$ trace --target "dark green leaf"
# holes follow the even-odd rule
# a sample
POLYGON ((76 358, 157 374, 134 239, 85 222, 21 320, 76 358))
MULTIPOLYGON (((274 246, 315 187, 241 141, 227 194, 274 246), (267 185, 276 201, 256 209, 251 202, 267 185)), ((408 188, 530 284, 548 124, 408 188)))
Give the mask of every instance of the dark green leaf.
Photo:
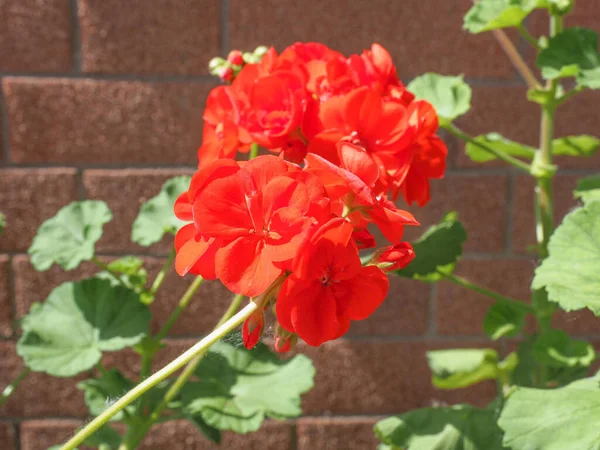
POLYGON ((175 216, 173 208, 175 201, 180 194, 188 189, 191 178, 188 176, 180 176, 171 179, 165 182, 159 194, 143 204, 138 215, 133 224, 132 233, 132 241, 146 247, 158 242, 162 239, 165 233, 175 233, 184 223, 175 216))
POLYGON ((551 79, 567 77, 576 77, 579 85, 594 89, 600 88, 600 54, 598 50, 598 36, 596 32, 583 28, 574 27, 566 29, 556 36, 549 39, 548 46, 539 53, 537 60, 537 64, 541 69, 542 76, 547 79, 551 79))
POLYGON ((578 136, 570 136, 552 140, 552 153, 555 155, 575 156, 586 157, 593 155, 597 151, 600 146, 600 141, 598 138, 588 135, 582 135, 578 136))
POLYGON ((460 116, 464 114, 470 109, 471 93, 471 88, 464 81, 462 76, 445 76, 433 73, 427 73, 412 80, 406 88, 415 95, 417 99, 427 101, 434 107, 437 112, 441 127, 447 125, 460 116))
POLYGON ((496 424, 496 412, 494 408, 480 409, 464 404, 441 408, 427 408, 416 410, 397 416, 389 417, 378 422, 375 426, 375 434, 385 444, 390 445, 394 448, 405 448, 413 450, 503 450, 502 439, 502 432, 496 424))
POLYGON ((492 349, 453 349, 449 350, 440 350, 427 352, 428 363, 433 373, 433 384, 437 387, 443 389, 454 389, 466 387, 488 379, 495 379, 498 375, 498 355, 496 351, 492 349))
POLYGON ((200 415, 186 417, 191 423, 206 437, 211 441, 217 443, 215 444, 220 444, 221 440, 221 431, 218 429, 209 425, 204 421, 200 415))
POLYGON ((491 306, 486 315, 484 320, 483 327, 484 331, 492 340, 496 340, 502 337, 513 337, 523 330, 525 322, 526 312, 521 308, 516 307, 507 302, 497 302, 491 306))
POLYGON ((102 351, 116 351, 136 344, 148 333, 151 316, 149 309, 139 302, 139 296, 131 290, 117 286, 112 286, 109 281, 97 279, 90 279, 77 282, 64 283, 53 290, 45 302, 32 309, 22 322, 23 334, 17 345, 17 351, 33 371, 43 371, 55 376, 71 376, 91 368, 100 360, 102 351))
POLYGON ((592 345, 584 341, 573 339, 566 333, 560 330, 551 330, 541 335, 535 342, 534 347, 534 355, 537 361, 545 365, 552 367, 571 367, 580 366, 587 367, 595 360, 595 351, 592 345))
POLYGON ((121 445, 122 436, 115 430, 111 426, 107 425, 104 425, 88 438, 84 441, 84 445, 91 447, 95 447, 99 450, 115 450, 121 445))
MULTIPOLYGON (((94 416, 101 414, 113 402, 129 391, 136 384, 123 376, 118 369, 113 369, 104 373, 98 378, 87 379, 77 384, 77 387, 84 392, 84 398, 90 412, 94 416)), ((110 419, 115 421, 119 421, 123 419, 123 412, 120 411, 110 419)))
POLYGON ((244 433, 258 429, 266 416, 277 418, 289 418, 298 416, 301 412, 299 396, 313 386, 314 368, 310 360, 303 355, 298 355, 288 361, 281 361, 261 343, 251 351, 235 347, 220 341, 211 350, 198 367, 197 374, 202 381, 187 384, 180 392, 186 414, 200 417, 209 425, 221 430, 230 430, 240 433, 244 433))
POLYGON ((577 188, 575 191, 575 197, 580 198, 585 203, 587 203, 596 200, 600 200, 600 175, 596 175, 594 176, 588 177, 578 180, 577 188))
MULTIPOLYGON (((488 133, 488 134, 475 137, 475 141, 479 143, 503 153, 514 156, 529 159, 533 159, 535 153, 535 149, 531 147, 511 141, 496 133, 488 133)), ((485 162, 497 159, 495 155, 474 143, 466 143, 466 153, 474 162, 485 162)))
POLYGON ((491 30, 519 26, 528 15, 532 11, 537 7, 538 0, 478 0, 465 15, 463 28, 474 34, 491 30))
POLYGON ((40 226, 31 246, 28 251, 31 257, 31 262, 37 271, 44 271, 48 269, 55 263, 67 271, 75 268, 83 261, 88 261, 93 258, 95 250, 95 243, 102 237, 103 225, 111 220, 112 214, 109 208, 103 201, 89 201, 74 202, 64 207, 53 217, 47 220, 40 226))
POLYGON ((600 201, 591 201, 581 208, 576 209, 565 217, 562 224, 556 229, 549 242, 549 255, 536 270, 532 286, 533 289, 546 288, 550 300, 556 302, 567 311, 582 309, 586 307, 593 311, 596 315, 600 315, 600 201))
POLYGON ((574 382, 565 387, 551 390, 546 390, 518 387, 508 398, 497 423, 505 433, 504 444, 514 450, 531 450, 535 449, 554 450, 576 449, 581 450, 598 450, 600 439, 600 429, 597 424, 600 419, 600 391, 598 376, 574 382))
POLYGON ((405 268, 395 273, 401 276, 411 278, 418 278, 430 281, 436 281, 441 277, 437 272, 451 273, 456 262, 462 253, 462 245, 466 238, 466 233, 463 226, 456 218, 456 213, 449 213, 440 224, 431 227, 416 241, 413 244, 416 256, 414 260, 405 268))

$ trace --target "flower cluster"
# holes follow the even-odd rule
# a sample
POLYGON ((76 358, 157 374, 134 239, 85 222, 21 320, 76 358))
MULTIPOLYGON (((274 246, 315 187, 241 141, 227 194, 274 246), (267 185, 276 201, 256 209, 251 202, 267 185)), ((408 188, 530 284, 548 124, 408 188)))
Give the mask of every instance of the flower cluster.
POLYGON ((388 290, 387 271, 404 267, 415 257, 411 245, 401 241, 405 225, 419 225, 412 215, 394 205, 400 193, 408 204, 426 205, 430 197, 429 179, 443 177, 447 150, 441 139, 435 135, 438 125, 436 112, 426 101, 416 101, 399 80, 389 53, 377 44, 360 55, 345 56, 319 43, 296 43, 278 55, 271 47, 257 63, 247 63, 233 55, 237 68, 234 75, 228 74, 229 84, 218 86, 209 95, 204 116, 203 142, 198 152, 199 167, 188 189, 176 201, 175 214, 187 223, 176 235, 176 268, 180 276, 190 272, 208 279, 218 279, 233 292, 259 298, 261 308, 244 323, 243 333, 245 345, 250 348, 261 338, 266 308, 273 304, 277 320, 275 347, 279 352, 290 349, 298 336, 313 347, 346 334, 351 321, 365 319, 383 302, 388 290), (376 226, 392 245, 377 251, 368 263, 361 264, 358 250, 376 247, 369 226, 376 226), (237 152, 247 152, 256 144, 273 153, 244 161, 235 161, 237 152))

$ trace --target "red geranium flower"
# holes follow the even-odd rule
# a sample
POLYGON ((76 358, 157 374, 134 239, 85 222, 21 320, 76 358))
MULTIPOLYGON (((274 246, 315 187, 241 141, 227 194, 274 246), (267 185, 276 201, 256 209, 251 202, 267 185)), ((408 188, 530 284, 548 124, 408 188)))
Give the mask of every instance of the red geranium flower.
POLYGON ((351 320, 362 320, 370 316, 383 301, 389 288, 387 276, 376 266, 362 267, 356 246, 351 238, 353 229, 351 224, 340 218, 331 220, 321 227, 306 241, 298 252, 293 264, 294 272, 282 285, 276 304, 277 319, 280 325, 289 331, 295 333, 310 345, 316 346, 344 335, 348 330, 351 320))

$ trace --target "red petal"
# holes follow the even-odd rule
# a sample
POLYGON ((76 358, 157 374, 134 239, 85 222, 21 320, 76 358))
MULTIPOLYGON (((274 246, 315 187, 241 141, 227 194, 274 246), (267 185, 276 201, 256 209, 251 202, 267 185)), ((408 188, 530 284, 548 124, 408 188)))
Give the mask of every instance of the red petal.
POLYGON ((341 167, 359 177, 367 186, 372 187, 379 177, 379 169, 377 165, 365 150, 365 149, 356 145, 341 140, 337 145, 338 153, 341 163, 341 167))
POLYGON ((192 209, 192 205, 189 200, 188 190, 179 195, 175 202, 174 207, 174 212, 177 218, 184 221, 188 221, 188 222, 193 220, 192 209))
POLYGON ((362 320, 368 318, 380 305, 384 300, 387 294, 389 287, 389 281, 385 273, 380 269, 374 266, 361 267, 359 275, 345 282, 349 284, 349 289, 350 295, 346 297, 346 311, 351 320, 362 320))
POLYGON ((175 239, 176 256, 175 267, 178 274, 182 276, 188 273, 192 273, 203 276, 206 279, 215 279, 215 254, 219 246, 219 242, 214 239, 204 239, 196 240, 195 237, 197 233, 193 224, 188 224, 180 229, 177 233, 175 239))

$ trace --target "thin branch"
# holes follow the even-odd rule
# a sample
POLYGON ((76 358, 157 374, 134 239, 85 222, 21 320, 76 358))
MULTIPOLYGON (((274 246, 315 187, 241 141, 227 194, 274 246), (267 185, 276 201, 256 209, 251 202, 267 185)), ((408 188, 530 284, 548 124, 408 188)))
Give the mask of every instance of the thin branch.
POLYGON ((501 30, 491 30, 494 36, 516 69, 527 84, 529 88, 541 88, 541 84, 540 84, 531 70, 521 56, 516 48, 506 34, 501 30))

